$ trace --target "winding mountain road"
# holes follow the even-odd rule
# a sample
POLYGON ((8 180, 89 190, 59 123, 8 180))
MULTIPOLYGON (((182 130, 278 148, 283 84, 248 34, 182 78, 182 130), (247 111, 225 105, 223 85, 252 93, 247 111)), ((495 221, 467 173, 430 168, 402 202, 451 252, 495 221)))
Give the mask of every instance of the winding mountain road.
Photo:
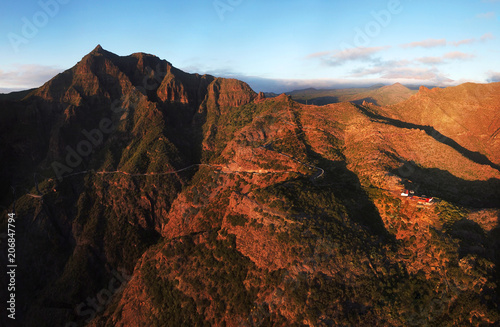
MULTIPOLYGON (((261 169, 256 170, 242 169, 234 170, 224 165, 202 164, 194 164, 181 169, 162 172, 136 173, 131 173, 124 171, 117 170, 115 171, 103 171, 87 170, 78 172, 63 176, 65 178, 81 175, 91 174, 100 175, 108 175, 119 174, 134 177, 160 176, 176 174, 182 172, 198 167, 208 167, 213 168, 222 173, 229 174, 233 174, 246 173, 260 175, 271 174, 298 173, 294 170, 285 170, 281 171, 277 170, 261 169)), ((273 149, 268 148, 268 145, 261 145, 260 148, 277 153, 311 169, 315 169, 317 171, 310 177, 311 181, 317 180, 325 175, 325 170, 320 167, 304 162, 289 155, 273 149)), ((305 133, 304 129, 314 130, 315 128, 306 127, 302 128, 296 123, 293 120, 293 113, 288 109, 288 113, 290 121, 283 119, 281 121, 288 125, 301 129, 303 130, 293 136, 297 136, 305 133)), ((27 196, 34 198, 43 200, 43 197, 47 194, 42 194, 39 188, 35 172, 34 177, 36 190, 38 194, 34 194, 28 193, 27 196)), ((56 178, 46 178, 45 181, 56 181, 56 178)), ((273 143, 274 139, 269 145, 273 143)), ((325 132, 322 129, 321 132, 325 132)))

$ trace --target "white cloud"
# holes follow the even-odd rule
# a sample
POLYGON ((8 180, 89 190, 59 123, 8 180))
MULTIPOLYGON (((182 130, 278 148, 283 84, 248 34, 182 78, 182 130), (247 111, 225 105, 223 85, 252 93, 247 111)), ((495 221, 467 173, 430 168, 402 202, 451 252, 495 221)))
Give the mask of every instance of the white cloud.
POLYGON ((445 46, 447 43, 446 39, 426 39, 426 40, 414 42, 409 43, 401 45, 402 48, 413 48, 417 47, 430 48, 442 46, 445 46))
POLYGON ((332 53, 331 51, 325 51, 321 52, 318 52, 310 54, 307 56, 305 57, 308 59, 320 58, 328 55, 332 53))
POLYGON ((13 70, 5 71, 0 70, 0 89, 10 91, 23 90, 40 86, 62 71, 62 69, 52 66, 48 66, 32 64, 28 64, 24 65, 15 65, 13 70))
POLYGON ((488 41, 486 40, 491 40, 495 39, 494 35, 491 33, 486 33, 479 39, 483 42, 488 41))
POLYGON ((345 50, 338 52, 333 55, 333 58, 343 61, 355 60, 364 59, 368 59, 374 54, 380 51, 389 48, 387 47, 372 47, 368 48, 354 48, 345 50))
POLYGON ((411 81, 420 81, 416 83, 420 83, 430 85, 435 85, 444 86, 453 84, 453 80, 447 77, 436 68, 410 67, 393 67, 385 69, 384 73, 379 76, 379 79, 393 81, 390 83, 396 82, 407 83, 411 83, 411 81))
POLYGON ((444 61, 442 57, 420 57, 422 58, 417 58, 416 60, 424 64, 442 64, 444 61))
POLYGON ((444 55, 443 57, 444 59, 457 60, 466 60, 470 59, 475 58, 475 55, 471 54, 464 53, 459 51, 453 51, 455 52, 450 52, 444 55))
POLYGON ((426 80, 433 79, 437 76, 436 74, 436 70, 423 68, 411 67, 398 67, 386 72, 385 74, 381 76, 382 78, 395 79, 407 79, 426 80))
POLYGON ((332 52, 331 51, 319 52, 308 55, 307 58, 311 59, 316 58, 320 58, 326 65, 333 66, 338 66, 350 61, 367 61, 373 59, 373 55, 377 53, 386 49, 390 48, 390 46, 383 46, 381 47, 366 47, 352 48, 340 51, 332 52))
POLYGON ((352 71, 347 77, 352 78, 360 78, 365 79, 368 77, 376 78, 381 81, 387 81, 390 83, 398 82, 403 83, 415 83, 415 80, 427 85, 437 85, 444 86, 453 84, 454 81, 446 76, 435 67, 420 67, 416 65, 417 60, 423 63, 436 64, 443 63, 448 60, 469 58, 469 55, 457 52, 451 52, 441 57, 430 57, 418 58, 414 60, 405 60, 377 61, 370 67, 361 67, 352 71))
POLYGON ((369 68, 359 68, 352 71, 348 77, 353 77, 357 78, 380 74, 388 71, 397 67, 405 67, 411 64, 411 62, 407 60, 402 60, 396 61, 392 60, 390 61, 381 61, 375 62, 373 67, 369 68))
MULTIPOLYGON (((402 48, 414 48, 416 47, 431 48, 440 46, 453 45, 457 47, 464 45, 476 43, 478 40, 477 38, 469 38, 467 39, 463 39, 458 41, 450 42, 446 41, 446 39, 429 39, 422 41, 414 42, 401 45, 402 48)), ((493 33, 485 33, 479 40, 485 43, 485 41, 494 39, 493 33)))
POLYGON ((475 58, 475 55, 464 53, 459 51, 455 51, 453 52, 449 52, 444 55, 440 57, 425 57, 417 58, 416 61, 417 61, 424 64, 429 64, 433 65, 446 63, 447 61, 454 60, 466 60, 470 59, 475 58))
POLYGON ((488 75, 487 82, 491 83, 496 82, 500 82, 500 72, 489 72, 488 75))
POLYGON ((493 12, 488 12, 486 13, 481 13, 476 15, 475 17, 479 19, 492 19, 496 17, 495 13, 493 12))
POLYGON ((466 39, 454 42, 453 41, 453 45, 457 47, 461 45, 476 43, 474 42, 478 41, 474 38, 469 38, 471 39, 466 39))
POLYGON ((387 69, 384 67, 374 67, 370 68, 355 69, 350 76, 349 74, 349 77, 356 77, 354 78, 364 77, 372 75, 376 75, 381 73, 385 71, 387 69))

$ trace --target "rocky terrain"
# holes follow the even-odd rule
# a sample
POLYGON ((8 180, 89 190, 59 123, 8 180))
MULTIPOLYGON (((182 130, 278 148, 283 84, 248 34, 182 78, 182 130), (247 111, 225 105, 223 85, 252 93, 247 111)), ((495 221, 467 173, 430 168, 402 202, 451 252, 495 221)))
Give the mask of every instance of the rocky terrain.
POLYGON ((242 81, 185 73, 154 56, 140 53, 121 58, 98 46, 75 66, 22 97, 0 98, 0 196, 2 232, 6 225, 7 212, 17 211, 19 278, 23 282, 18 301, 24 304, 19 315, 23 326, 487 326, 499 322, 500 169, 500 83, 481 85, 469 84, 443 89, 423 89, 411 96, 399 85, 379 89, 354 101, 317 106, 301 104, 285 94, 267 99, 242 81), (369 101, 377 92, 384 101, 369 101), (406 190, 412 191, 413 197, 400 195, 406 190))

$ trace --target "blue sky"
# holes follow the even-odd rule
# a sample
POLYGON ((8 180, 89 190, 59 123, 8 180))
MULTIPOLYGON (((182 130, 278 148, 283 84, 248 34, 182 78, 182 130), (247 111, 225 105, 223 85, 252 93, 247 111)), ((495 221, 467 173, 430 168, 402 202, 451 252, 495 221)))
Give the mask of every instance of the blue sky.
POLYGON ((50 0, 30 1, 3 2, 0 15, 0 93, 40 86, 57 73, 71 67, 99 43, 107 50, 122 55, 138 52, 147 52, 167 60, 177 67, 191 73, 207 73, 217 76, 238 78, 247 82, 257 91, 272 91, 279 92, 308 87, 324 88, 346 86, 400 83, 418 85, 454 85, 469 81, 483 83, 500 80, 500 21, 500 0, 431 1, 399 0, 367 1, 299 0, 186 0, 182 1, 50 0))

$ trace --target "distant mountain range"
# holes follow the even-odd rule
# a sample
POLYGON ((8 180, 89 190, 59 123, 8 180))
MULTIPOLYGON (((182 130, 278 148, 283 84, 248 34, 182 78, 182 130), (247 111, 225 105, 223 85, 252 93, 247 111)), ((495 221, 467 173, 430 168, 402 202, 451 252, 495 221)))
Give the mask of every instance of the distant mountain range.
MULTIPOLYGON (((16 211, 16 239, 18 323, 23 326, 433 326, 494 326, 499 322, 500 203, 500 83, 460 85, 456 87, 413 90, 400 84, 358 89, 330 90, 303 90, 268 98, 239 80, 183 72, 155 56, 139 52, 122 58, 98 46, 78 63, 35 90, 0 96, 0 235, 6 234, 8 213, 16 211)), ((2 253, 7 253, 5 238, 1 238, 2 253)), ((0 280, 5 287, 7 275, 2 273, 0 280)), ((11 323, 2 315, 2 327, 11 323)))
MULTIPOLYGON (((324 105, 342 102, 351 102, 356 104, 360 104, 364 101, 372 103, 377 105, 384 106, 396 104, 405 100, 417 93, 419 86, 404 86, 399 83, 388 85, 379 84, 368 87, 356 88, 330 89, 319 89, 311 88, 300 90, 296 90, 285 93, 291 96, 293 100, 303 104, 320 105, 324 105)), ((279 95, 274 93, 264 93, 268 97, 274 97, 279 95)), ((431 89, 437 87, 431 86, 427 87, 431 89)))
POLYGON ((28 89, 28 90, 13 92, 5 94, 0 93, 0 100, 20 100, 22 99, 36 89, 28 89))

